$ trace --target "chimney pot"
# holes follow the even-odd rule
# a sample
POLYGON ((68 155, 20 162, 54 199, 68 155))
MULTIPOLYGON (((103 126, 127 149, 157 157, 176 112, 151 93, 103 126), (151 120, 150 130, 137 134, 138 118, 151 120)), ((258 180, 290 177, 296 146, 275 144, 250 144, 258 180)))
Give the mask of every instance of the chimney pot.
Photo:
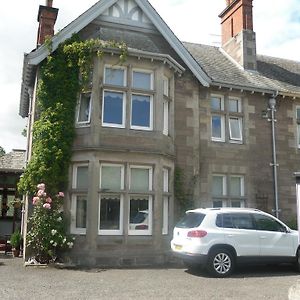
POLYGON ((53 6, 53 0, 46 0, 46 6, 51 7, 53 6))

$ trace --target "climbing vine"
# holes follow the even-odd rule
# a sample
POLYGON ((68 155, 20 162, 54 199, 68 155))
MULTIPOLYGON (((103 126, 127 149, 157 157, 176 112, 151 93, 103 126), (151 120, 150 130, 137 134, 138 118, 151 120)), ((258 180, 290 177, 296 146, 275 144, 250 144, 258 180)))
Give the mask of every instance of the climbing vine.
POLYGON ((179 207, 179 215, 183 214, 186 210, 190 209, 193 207, 193 203, 192 192, 187 188, 186 183, 186 179, 183 171, 179 166, 175 167, 174 176, 174 195, 179 207))
MULTIPOLYGON (((76 100, 80 91, 85 89, 92 66, 93 59, 96 55, 101 58, 105 49, 110 48, 119 53, 121 63, 125 61, 127 56, 127 48, 124 43, 108 42, 104 42, 98 39, 93 39, 85 41, 80 41, 77 37, 73 37, 60 46, 44 60, 40 70, 40 75, 37 93, 37 108, 36 112, 37 118, 33 126, 32 156, 20 181, 18 186, 20 193, 26 193, 33 194, 38 183, 42 182, 46 184, 49 192, 53 193, 59 190, 65 190, 67 183, 67 175, 72 153, 72 146, 75 134, 74 124, 75 120, 76 100)), ((47 41, 46 45, 50 53, 52 49, 51 42, 47 41)))

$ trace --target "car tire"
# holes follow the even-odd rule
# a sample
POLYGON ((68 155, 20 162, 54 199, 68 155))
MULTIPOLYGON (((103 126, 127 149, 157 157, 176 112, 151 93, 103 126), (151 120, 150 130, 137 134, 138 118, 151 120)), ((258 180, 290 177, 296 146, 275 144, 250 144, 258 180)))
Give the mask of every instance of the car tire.
POLYGON ((300 249, 297 250, 296 260, 295 267, 297 272, 300 272, 300 249))
POLYGON ((231 275, 234 269, 235 265, 234 256, 231 251, 221 248, 220 249, 216 249, 211 251, 208 258, 207 265, 207 269, 210 274, 214 277, 223 278, 228 276, 231 275))

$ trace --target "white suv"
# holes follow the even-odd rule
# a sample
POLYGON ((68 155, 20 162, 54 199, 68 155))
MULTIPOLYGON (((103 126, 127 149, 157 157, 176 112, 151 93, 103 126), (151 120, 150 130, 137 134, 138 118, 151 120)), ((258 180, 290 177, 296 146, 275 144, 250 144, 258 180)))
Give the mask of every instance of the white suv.
POLYGON ((208 271, 214 276, 219 277, 225 277, 231 274, 236 264, 245 263, 294 263, 300 270, 300 254, 298 238, 298 232, 290 229, 289 227, 271 215, 255 209, 237 208, 210 208, 206 209, 197 209, 187 211, 183 219, 178 222, 174 229, 171 245, 172 250, 175 255, 182 258, 186 265, 190 267, 205 266, 208 271))

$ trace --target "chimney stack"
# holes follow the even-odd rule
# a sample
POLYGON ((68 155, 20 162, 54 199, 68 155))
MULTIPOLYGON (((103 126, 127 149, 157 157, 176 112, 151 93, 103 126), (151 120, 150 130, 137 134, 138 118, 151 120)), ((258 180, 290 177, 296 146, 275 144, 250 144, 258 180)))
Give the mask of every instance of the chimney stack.
POLYGON ((45 6, 40 5, 39 8, 38 17, 37 19, 39 23, 38 35, 37 40, 37 46, 38 46, 42 45, 45 41, 46 37, 52 37, 54 34, 54 26, 57 18, 58 10, 57 8, 53 8, 53 0, 46 0, 45 2, 45 6))
POLYGON ((227 7, 225 9, 219 16, 221 18, 222 34, 222 48, 245 69, 256 70, 257 65, 256 58, 256 40, 255 33, 253 30, 253 11, 252 0, 226 0, 227 7))

